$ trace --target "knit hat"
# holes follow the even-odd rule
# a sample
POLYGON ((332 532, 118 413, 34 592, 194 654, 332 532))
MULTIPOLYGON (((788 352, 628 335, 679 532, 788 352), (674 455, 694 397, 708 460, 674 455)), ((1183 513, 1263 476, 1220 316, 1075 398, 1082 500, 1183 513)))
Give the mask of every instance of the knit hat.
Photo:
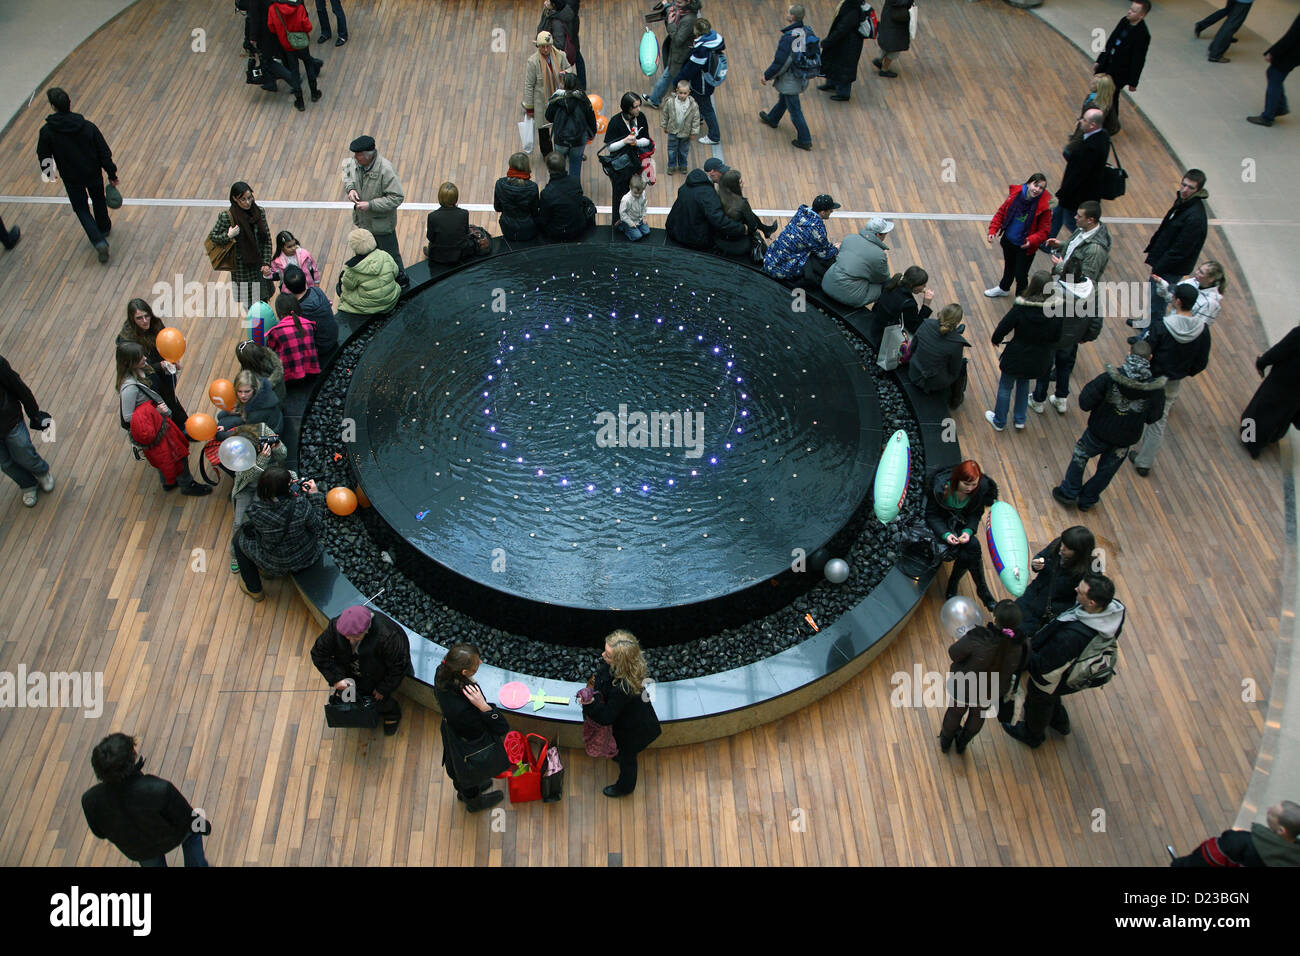
POLYGON ((551 33, 547 31, 540 31, 537 35, 535 42, 535 46, 539 47, 546 46, 553 46, 553 38, 551 33))
POLYGON ((1149 359, 1131 353, 1126 358, 1119 371, 1126 377, 1136 382, 1146 382, 1151 380, 1152 376, 1149 359))
POLYGON ((368 152, 376 149, 376 143, 372 136, 366 135, 362 135, 353 140, 349 145, 350 152, 368 152))
POLYGON ((368 608, 358 605, 354 605, 345 609, 340 615, 337 622, 337 631, 344 636, 357 636, 363 634, 369 628, 372 618, 372 613, 368 608))
POLYGON ((378 247, 373 235, 369 230, 358 228, 349 232, 348 242, 353 255, 367 255, 378 247))

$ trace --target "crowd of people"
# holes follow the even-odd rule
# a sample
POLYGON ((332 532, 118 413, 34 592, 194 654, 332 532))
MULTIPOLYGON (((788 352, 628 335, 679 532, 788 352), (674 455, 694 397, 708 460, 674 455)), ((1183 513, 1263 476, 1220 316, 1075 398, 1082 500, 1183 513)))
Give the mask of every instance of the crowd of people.
MULTIPOLYGON (((643 105, 659 111, 669 175, 684 174, 664 227, 678 245, 747 261, 775 280, 816 291, 847 309, 868 309, 878 330, 901 328, 898 373, 916 388, 959 406, 969 382, 963 307, 954 301, 933 312, 929 272, 918 264, 893 273, 888 258, 893 222, 876 216, 835 244, 826 227, 839 203, 825 193, 800 206, 784 227, 760 220, 745 197, 743 174, 712 155, 692 169, 691 145, 722 142, 713 96, 726 74, 725 43, 695 0, 663 0, 664 68, 648 95, 627 91, 604 129, 601 164, 611 180, 613 225, 630 242, 646 238, 647 188, 656 184, 655 143, 643 105)), ((235 181, 207 239, 227 254, 232 283, 244 307, 270 302, 275 322, 256 339, 237 344, 232 406, 218 412, 215 442, 243 436, 255 447, 255 461, 231 474, 234 515, 230 566, 250 599, 263 601, 262 575, 288 575, 311 566, 322 555, 323 495, 285 467, 285 388, 310 383, 340 347, 338 316, 359 318, 391 312, 409 283, 396 235, 397 210, 406 198, 402 182, 371 136, 355 137, 341 171, 354 226, 330 302, 318 260, 291 231, 273 232, 249 182, 235 181)), ((1103 218, 1112 137, 1121 134, 1120 90, 1136 90, 1147 57, 1149 0, 1134 0, 1098 56, 1086 97, 1063 150, 1064 168, 1054 194, 1041 171, 1009 186, 986 231, 1003 256, 1002 275, 983 295, 1015 298, 989 339, 1001 351, 995 405, 983 415, 995 431, 1026 428, 1029 411, 1066 413, 1079 346, 1099 338, 1112 241, 1103 218), (1034 269, 1040 251, 1051 268, 1034 269)), ((936 564, 952 561, 945 597, 953 597, 966 574, 991 617, 950 646, 954 687, 991 686, 994 696, 956 691, 940 725, 940 749, 964 753, 993 707, 1009 736, 1033 748, 1071 726, 1062 698, 1109 681, 1127 611, 1109 578, 1090 569, 1095 537, 1082 525, 1068 528, 1034 557, 1034 581, 1016 601, 997 600, 985 579, 978 529, 1000 489, 975 461, 967 460, 927 481, 925 516, 936 564)), ((1150 305, 1130 317, 1129 353, 1082 387, 1077 402, 1089 419, 1051 496, 1065 508, 1090 511, 1128 458, 1139 476, 1150 475, 1183 381, 1208 368, 1212 327, 1228 291, 1223 265, 1200 257, 1207 234, 1205 173, 1186 169, 1172 205, 1144 250, 1150 305)), ((521 100, 549 177, 543 188, 533 178, 529 149, 513 154, 493 193, 502 237, 511 241, 578 241, 595 225, 597 209, 580 184, 586 144, 599 134, 580 47, 579 0, 545 0, 521 100)), ((788 7, 772 62, 761 74, 779 100, 758 118, 773 128, 789 112, 798 149, 813 146, 799 98, 812 79, 837 102, 849 100, 865 40, 878 40, 877 73, 889 79, 915 28, 913 0, 842 0, 823 41, 806 25, 803 5, 788 7)), ((163 324, 145 299, 132 298, 115 344, 118 413, 136 456, 154 466, 164 489, 202 497, 213 489, 190 473, 188 418, 175 389, 183 366, 158 351, 163 324)), ((146 866, 181 845, 187 864, 206 865, 189 806, 172 785, 141 773, 134 739, 116 733, 97 746, 92 764, 101 783, 82 799, 92 830, 146 866), (155 822, 126 821, 113 806, 123 799, 151 807, 155 822)), ((310 656, 332 691, 373 698, 389 735, 402 718, 395 692, 411 666, 406 633, 389 617, 361 606, 347 609, 320 634, 310 656)), ((470 813, 501 801, 475 755, 500 745, 509 723, 472 678, 482 662, 477 647, 454 643, 435 676, 447 773, 470 813)), ((107 263, 116 168, 104 135, 55 87, 37 149, 45 175, 61 176, 76 214, 101 263, 107 263)), ((583 695, 585 717, 613 729, 620 775, 605 795, 631 794, 637 782, 637 754, 660 735, 640 648, 631 633, 615 631, 583 695)), ((304 110, 300 66, 316 101, 320 66, 300 38, 312 29, 301 0, 247 0, 249 52, 256 53, 268 91, 284 79, 304 110)), ((55 482, 21 418, 40 431, 51 421, 19 376, 0 356, 0 464, 30 508, 55 482)), ((1253 458, 1300 420, 1300 327, 1257 359, 1262 385, 1242 415, 1242 441, 1253 458)), ((454 183, 444 182, 427 221, 426 259, 443 266, 490 252, 488 231, 470 224, 454 183)), ((1293 853, 1229 833, 1175 865, 1217 865, 1293 853)), ((1268 122, 1287 111, 1280 83, 1298 55, 1300 21, 1270 53, 1268 122)), ((1208 59, 1219 63, 1249 4, 1231 3, 1195 30, 1225 18, 1208 59)), ((1300 809, 1289 803, 1270 809, 1268 832, 1292 846, 1300 829, 1300 809)), ((349 36, 340 0, 332 0, 341 46, 349 36)), ((331 38, 324 0, 317 0, 322 43, 331 38)), ((0 222, 0 241, 11 250, 21 235, 0 222)))

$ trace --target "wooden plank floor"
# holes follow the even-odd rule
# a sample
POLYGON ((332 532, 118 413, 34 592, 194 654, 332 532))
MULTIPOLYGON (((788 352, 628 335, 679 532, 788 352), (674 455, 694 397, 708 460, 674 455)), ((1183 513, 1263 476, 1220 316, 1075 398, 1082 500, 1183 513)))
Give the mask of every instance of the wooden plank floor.
MULTIPOLYGON (((160 494, 151 468, 132 462, 113 417, 112 342, 130 296, 153 297, 154 283, 213 279, 200 246, 215 209, 129 206, 115 213, 110 267, 99 266, 67 207, 26 205, 2 211, 25 231, 21 247, 0 255, 0 349, 58 420, 57 442, 43 446, 59 486, 29 511, 10 482, 0 484, 0 670, 102 670, 108 704, 97 721, 70 710, 0 710, 0 865, 118 865, 124 858, 88 833, 79 806, 94 742, 116 729, 138 734, 150 770, 173 780, 216 824, 208 855, 218 865, 734 865, 1161 864, 1165 842, 1187 847, 1234 818, 1255 758, 1273 669, 1283 532, 1279 453, 1252 464, 1237 444, 1235 422, 1257 380, 1251 365, 1263 342, 1247 291, 1234 284, 1219 322, 1209 371, 1186 387, 1152 478, 1124 469, 1089 519, 1130 612, 1119 679, 1071 701, 1074 735, 1031 752, 990 728, 962 759, 935 746, 940 710, 890 707, 891 674, 946 667, 936 599, 927 599, 904 636, 839 692, 793 716, 726 740, 644 754, 636 796, 609 802, 600 793, 613 768, 571 751, 564 803, 467 817, 442 773, 436 715, 412 706, 396 739, 324 728, 321 681, 305 654, 317 630, 284 582, 271 582, 265 604, 248 603, 225 568, 232 510, 219 496, 199 502, 160 494), (1242 703, 1244 680, 1258 685, 1257 702, 1242 703)), ((86 43, 52 78, 109 137, 127 197, 223 199, 232 180, 247 178, 263 200, 340 201, 337 170, 352 136, 371 132, 404 179, 409 201, 433 202, 441 180, 458 182, 464 202, 486 202, 516 143, 514 126, 534 5, 503 2, 350 2, 351 44, 322 49, 324 99, 306 112, 242 84, 238 21, 225 0, 186 4, 142 0, 86 43), (206 29, 206 53, 191 52, 193 29, 206 29)), ((731 75, 717 99, 727 158, 743 170, 754 207, 790 208, 828 190, 850 209, 991 215, 1009 183, 1042 168, 1056 184, 1060 146, 1086 87, 1086 59, 1033 17, 998 4, 934 4, 896 82, 865 74, 847 105, 804 96, 817 150, 805 155, 754 120, 772 94, 756 82, 780 26, 781 2, 712 5, 730 51, 731 75), (1034 108, 1024 109, 1021 77, 1058 77, 1034 83, 1034 108)), ((1032 416, 1024 433, 993 434, 981 417, 996 392, 996 356, 986 340, 1003 309, 981 296, 1000 268, 977 223, 904 220, 893 234, 892 264, 928 266, 938 300, 964 304, 973 348, 970 396, 956 415, 966 453, 980 460, 1020 510, 1035 548, 1075 520, 1049 498, 1084 422, 1082 414, 1032 416)), ((623 88, 646 89, 633 62, 640 4, 587 0, 582 30, 593 89, 614 104, 623 88)), ((1160 217, 1182 171, 1128 104, 1122 145, 1133 166, 1128 195, 1107 213, 1160 217)), ((238 320, 216 317, 182 322, 189 343, 180 391, 191 411, 205 408, 205 382, 230 373, 238 320)), ((272 229, 292 228, 334 282, 351 225, 344 210, 272 210, 272 229)), ((46 111, 38 101, 0 139, 0 175, 18 195, 62 195, 39 179, 33 144, 46 111)), ((1116 224, 1109 279, 1138 280, 1150 226, 1116 224)), ((1123 325, 1111 320, 1100 341, 1081 350, 1075 390, 1125 351, 1123 325)), ((398 226, 408 262, 422 243, 424 213, 404 212, 398 226)), ((1217 231, 1205 251, 1236 271, 1217 231)), ((825 33, 833 6, 817 3, 809 21, 825 33)), ((607 183, 584 176, 597 202, 609 202, 607 183)), ((669 205, 672 186, 651 190, 651 205, 669 205)), ((836 238, 862 223, 835 220, 836 238)))

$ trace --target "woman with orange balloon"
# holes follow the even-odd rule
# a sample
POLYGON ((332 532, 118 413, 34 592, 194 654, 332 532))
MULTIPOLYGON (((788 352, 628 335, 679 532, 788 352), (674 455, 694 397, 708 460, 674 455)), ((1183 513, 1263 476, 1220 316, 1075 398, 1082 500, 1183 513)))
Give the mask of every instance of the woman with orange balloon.
MULTIPOLYGON (((183 434, 172 419, 172 410, 157 392, 145 384, 151 373, 144 348, 135 342, 125 342, 116 347, 116 382, 120 403, 120 420, 123 428, 129 432, 136 456, 146 460, 158 470, 164 490, 169 491, 179 486, 186 496, 201 496, 210 494, 211 488, 195 481, 188 470, 188 445, 183 434)), ((211 423, 211 436, 216 430, 216 422, 206 415, 191 416, 211 423)), ((206 432, 206 428, 190 430, 190 435, 197 440, 204 440, 195 431, 206 432)))
POLYGON ((180 363, 166 361, 158 352, 156 338, 165 328, 163 321, 157 317, 147 300, 135 298, 127 303, 125 320, 115 343, 133 342, 145 348, 148 363, 153 372, 148 384, 159 394, 172 411, 174 420, 183 423, 189 416, 175 392, 177 376, 182 367, 180 363))
POLYGON ((240 370, 233 383, 223 379, 215 380, 210 387, 209 396, 220 410, 216 417, 220 429, 224 431, 246 424, 266 423, 276 435, 281 433, 284 422, 282 409, 278 398, 267 380, 259 377, 249 370, 240 370))
POLYGON ((240 589, 257 603, 264 599, 260 572, 276 576, 285 576, 305 569, 320 559, 324 550, 321 534, 324 527, 322 499, 313 480, 294 481, 289 471, 281 467, 267 467, 258 480, 256 496, 244 516, 244 520, 233 540, 233 548, 240 575, 240 589))

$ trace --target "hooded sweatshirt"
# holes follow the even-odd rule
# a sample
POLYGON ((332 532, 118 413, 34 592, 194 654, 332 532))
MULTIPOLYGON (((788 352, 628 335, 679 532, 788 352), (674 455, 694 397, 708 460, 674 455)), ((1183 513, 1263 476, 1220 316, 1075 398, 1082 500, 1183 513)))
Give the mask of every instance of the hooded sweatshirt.
POLYGON ((53 158, 59 175, 66 184, 85 186, 102 182, 101 168, 112 179, 117 178, 117 168, 112 159, 111 151, 99 129, 80 114, 68 111, 49 115, 39 134, 37 152, 43 166, 46 159, 53 158))
POLYGON ((1163 375, 1172 381, 1197 375, 1207 367, 1211 344, 1211 334, 1204 317, 1193 313, 1186 314, 1175 312, 1164 316, 1162 320, 1153 324, 1148 335, 1153 349, 1151 368, 1154 375, 1163 375))
POLYGON ((1063 683, 1072 666, 1096 634, 1114 637, 1118 635, 1123 625, 1126 609, 1116 598, 1101 612, 1092 613, 1077 604, 1044 626, 1033 639, 1029 671, 1034 684, 1042 693, 1057 696, 1072 692, 1063 683))

